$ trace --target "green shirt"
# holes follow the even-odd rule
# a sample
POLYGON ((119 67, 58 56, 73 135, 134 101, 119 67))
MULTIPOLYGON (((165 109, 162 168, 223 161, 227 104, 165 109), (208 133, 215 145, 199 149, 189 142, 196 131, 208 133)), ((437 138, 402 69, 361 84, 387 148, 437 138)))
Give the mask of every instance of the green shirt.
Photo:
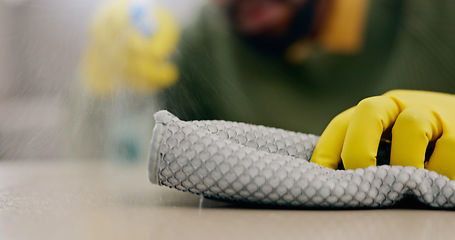
POLYGON ((455 1, 451 0, 430 1, 426 0, 400 1, 392 0, 372 0, 369 8, 362 51, 355 55, 347 55, 325 52, 321 49, 314 49, 309 57, 298 64, 291 64, 283 58, 275 57, 259 52, 238 38, 231 30, 220 12, 213 7, 207 6, 202 11, 199 21, 184 33, 176 57, 180 73, 180 79, 176 85, 163 91, 161 95, 162 107, 168 110, 184 120, 209 119, 220 119, 258 124, 302 132, 320 134, 332 118, 344 110, 355 105, 363 98, 381 94, 392 89, 413 89, 455 93, 455 11, 455 1))

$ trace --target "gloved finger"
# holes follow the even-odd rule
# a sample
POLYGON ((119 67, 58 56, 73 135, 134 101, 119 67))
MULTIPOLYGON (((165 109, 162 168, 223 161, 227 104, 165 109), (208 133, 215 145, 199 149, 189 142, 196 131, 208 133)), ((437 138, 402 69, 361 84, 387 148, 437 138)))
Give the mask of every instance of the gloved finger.
POLYGON ((350 108, 336 116, 329 124, 324 131, 319 140, 313 152, 312 157, 310 161, 329 168, 336 169, 338 165, 341 160, 341 153, 345 136, 349 122, 354 111, 354 108, 350 108))
POLYGON ((384 131, 393 124, 400 111, 399 104, 391 98, 383 96, 377 96, 364 99, 357 105, 353 114, 347 130, 343 148, 341 154, 341 156, 345 169, 349 169, 364 168, 372 165, 376 165, 376 157, 381 136, 384 131))
POLYGON ((425 154, 429 142, 440 137, 442 133, 442 126, 440 120, 432 111, 419 107, 412 107, 404 110, 397 118, 392 130, 392 143, 390 161, 390 165, 413 166, 417 168, 424 168, 425 154))
POLYGON ((453 155, 455 147, 455 134, 451 133, 446 133, 448 134, 443 133, 443 134, 436 142, 434 151, 425 167, 426 169, 430 170, 435 171, 450 178, 451 180, 455 180, 455 159, 453 155))

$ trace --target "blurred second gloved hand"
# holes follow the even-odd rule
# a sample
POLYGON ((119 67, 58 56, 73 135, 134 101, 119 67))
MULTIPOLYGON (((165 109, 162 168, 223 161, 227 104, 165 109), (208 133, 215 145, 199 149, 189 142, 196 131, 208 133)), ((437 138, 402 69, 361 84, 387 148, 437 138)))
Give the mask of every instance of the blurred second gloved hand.
POLYGON ((356 106, 345 111, 334 118, 324 131, 314 151, 311 161, 330 168, 336 168, 341 160, 346 169, 364 168, 376 164, 376 157, 379 144, 382 138, 388 138, 391 142, 391 148, 390 165, 412 166, 435 171, 450 178, 455 180, 455 95, 432 92, 405 90, 392 90, 383 95, 364 99, 356 106), (432 151, 431 155, 426 162, 426 155, 432 151), (429 143, 432 147, 428 148, 429 143))
POLYGON ((172 85, 177 81, 178 75, 177 69, 169 58, 174 53, 179 37, 180 32, 173 16, 155 0, 114 0, 102 4, 98 11, 94 14, 90 29, 90 38, 86 50, 83 67, 86 83, 94 93, 101 95, 109 94, 118 89, 128 89, 140 94, 149 94, 172 85))

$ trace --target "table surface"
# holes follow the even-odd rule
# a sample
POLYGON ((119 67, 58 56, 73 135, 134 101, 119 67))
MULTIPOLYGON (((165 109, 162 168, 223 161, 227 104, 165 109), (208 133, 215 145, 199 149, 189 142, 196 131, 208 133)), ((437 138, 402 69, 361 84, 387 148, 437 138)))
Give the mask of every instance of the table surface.
POLYGON ((455 231, 455 212, 424 209, 336 210, 302 210, 255 208, 208 200, 191 194, 150 184, 148 180, 146 163, 131 165, 109 163, 101 161, 8 161, 0 162, 0 239, 199 239, 374 239, 452 239, 455 231))

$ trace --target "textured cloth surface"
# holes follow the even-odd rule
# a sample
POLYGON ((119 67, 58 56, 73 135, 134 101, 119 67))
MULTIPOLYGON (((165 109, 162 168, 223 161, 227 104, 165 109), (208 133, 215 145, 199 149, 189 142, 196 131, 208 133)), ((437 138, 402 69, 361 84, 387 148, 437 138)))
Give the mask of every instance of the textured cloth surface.
POLYGON ((309 162, 313 149, 319 138, 318 136, 241 123, 222 121, 182 121, 166 111, 161 111, 155 114, 156 123, 152 139, 149 167, 149 179, 153 183, 219 200, 296 207, 335 207, 340 208, 383 207, 392 206, 407 195, 413 196, 419 201, 432 207, 453 208, 455 203, 455 182, 435 172, 412 167, 390 166, 372 166, 364 169, 350 170, 332 170, 309 162))

